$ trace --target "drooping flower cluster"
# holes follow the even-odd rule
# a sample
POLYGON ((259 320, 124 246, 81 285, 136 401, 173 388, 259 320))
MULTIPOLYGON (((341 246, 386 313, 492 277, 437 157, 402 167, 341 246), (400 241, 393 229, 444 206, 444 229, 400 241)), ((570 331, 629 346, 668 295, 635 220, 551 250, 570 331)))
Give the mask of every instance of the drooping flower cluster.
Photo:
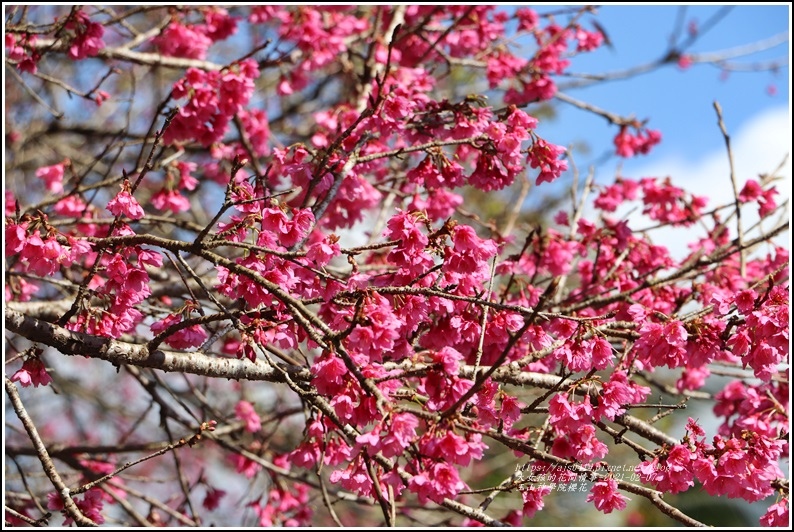
POLYGON ((53 165, 39 168, 36 172, 36 176, 44 181, 47 190, 55 194, 59 194, 63 192, 64 188, 63 184, 65 169, 71 162, 67 159, 60 163, 53 165))
POLYGON ((164 141, 168 144, 195 140, 206 147, 221 140, 227 132, 229 122, 233 116, 241 111, 248 102, 254 90, 254 81, 259 75, 259 68, 254 60, 246 59, 222 71, 206 71, 193 68, 188 69, 186 75, 174 85, 172 94, 175 99, 187 99, 187 103, 180 106, 178 112, 164 136, 164 141))
POLYGON ((226 39, 235 33, 237 29, 237 18, 230 16, 225 8, 203 6, 197 10, 204 22, 195 24, 186 23, 178 17, 172 17, 171 21, 152 42, 163 55, 196 59, 205 59, 208 50, 215 42, 226 39))
MULTIPOLYGON (((211 512, 233 498, 259 526, 312 525, 318 500, 334 506, 362 501, 402 520, 420 515, 407 508, 438 506, 466 516, 465 524, 525 524, 553 498, 551 481, 570 492, 576 484, 599 512, 619 512, 651 491, 614 474, 586 473, 618 462, 614 449, 629 444, 644 457, 634 470, 644 484, 665 493, 682 493, 701 485, 708 494, 757 501, 774 495, 787 484, 779 463, 788 456, 788 252, 775 246, 762 257, 738 248, 720 210, 706 214, 706 199, 689 194, 669 179, 619 177, 614 184, 598 185, 594 218, 583 204, 557 214, 554 228, 523 221, 520 202, 501 218, 470 202, 482 192, 502 191, 524 178, 527 189, 559 180, 570 164, 564 148, 540 137, 533 102, 551 99, 577 53, 598 49, 606 35, 583 27, 586 8, 576 16, 482 6, 267 6, 229 8, 180 6, 163 10, 159 29, 136 37, 103 53, 103 27, 78 10, 62 23, 65 48, 46 51, 75 59, 89 57, 157 64, 176 82, 158 117, 131 100, 126 127, 92 166, 66 153, 28 166, 45 185, 6 193, 7 327, 13 335, 76 355, 77 364, 117 363, 119 390, 96 404, 101 423, 119 411, 158 404, 163 427, 189 431, 174 450, 181 489, 211 512), (712 374, 744 375, 714 395, 719 434, 709 435, 692 419, 680 441, 647 419, 679 408, 667 398, 699 397, 712 374), (543 481, 503 476, 495 493, 511 508, 501 517, 479 497, 500 470, 480 476, 485 459, 504 448, 524 457, 543 481), (640 232, 626 212, 634 207, 663 228, 703 227, 705 232, 683 263, 653 241, 655 226, 640 232), (460 69, 482 72, 491 91, 486 96, 458 93, 460 69), (193 421, 199 414, 216 416, 224 426, 207 452, 193 421), (231 485, 211 486, 204 456, 216 456, 231 485), (160 376, 165 360, 187 365, 196 376, 160 376), (530 52, 516 55, 511 30, 529 35, 530 52), (227 49, 249 39, 252 47, 229 58, 227 49), (133 133, 154 123, 141 149, 133 133), (57 294, 59 305, 35 306, 57 294), (240 495, 234 480, 250 487, 240 495)), ((149 448, 134 439, 160 433, 146 413, 134 423, 111 421, 82 448, 102 450, 104 431, 133 448, 149 448)), ((33 392, 70 374, 46 369, 42 357, 27 353, 11 380, 33 392)), ((661 135, 638 125, 624 125, 614 142, 621 157, 649 152, 661 135)), ((36 33, 6 35, 8 60, 20 70, 35 69, 36 33)), ((776 188, 749 179, 737 202, 756 203, 763 218, 777 209, 776 188)), ((79 464, 83 483, 115 470, 111 457, 67 456, 65 465, 79 464)), ((74 502, 91 519, 101 524, 103 505, 118 499, 90 490, 74 502)), ((780 524, 788 517, 788 498, 779 493, 761 523, 780 524)), ((68 442, 85 439, 80 430, 52 425, 41 432, 68 442)), ((123 100, 109 85, 113 99, 93 88, 103 111, 123 100)), ((189 513, 167 507, 168 522, 185 524, 189 513)), ((115 479, 107 486, 119 498, 128 492, 115 479)), ((137 519, 164 524, 154 511, 137 519)), ((52 497, 49 508, 61 511, 60 496, 52 497)), ((157 456, 145 460, 160 474, 157 456)))
POLYGON ((133 220, 141 219, 145 214, 142 207, 135 198, 131 195, 129 182, 125 181, 122 186, 122 190, 107 204, 107 210, 116 216, 124 215, 133 220))
POLYGON ((759 182, 753 179, 748 179, 739 194, 739 200, 746 202, 756 201, 758 204, 758 214, 762 219, 772 213, 777 208, 777 203, 775 198, 778 194, 777 188, 773 186, 763 189, 759 182))
POLYGON ((71 58, 77 60, 95 56, 104 48, 105 44, 102 38, 104 34, 104 27, 99 22, 92 22, 87 14, 81 10, 77 10, 70 17, 65 26, 66 29, 71 30, 74 34, 72 38, 68 53, 71 58))
POLYGON ((20 369, 12 375, 11 380, 15 382, 19 382, 24 388, 32 385, 36 387, 49 385, 52 381, 52 379, 46 370, 44 365, 39 358, 30 358, 25 361, 20 369))
POLYGON ((653 147, 661 142, 661 133, 656 130, 635 127, 636 132, 632 135, 629 131, 629 126, 623 125, 614 139, 614 144, 616 148, 616 152, 619 156, 628 158, 638 154, 648 154, 653 147))
MULTIPOLYGON (((75 503, 77 507, 83 515, 85 517, 97 524, 103 524, 105 519, 102 513, 104 502, 103 491, 97 488, 88 490, 81 499, 76 499, 75 503)), ((64 509, 64 504, 60 494, 51 492, 48 496, 47 508, 51 510, 63 512, 66 516, 64 509)), ((68 526, 73 523, 73 519, 67 516, 64 522, 64 526, 68 526)))
POLYGON ((703 430, 690 418, 688 428, 690 435, 682 443, 673 446, 654 458, 639 465, 636 470, 644 482, 649 482, 662 492, 677 493, 687 490, 697 480, 710 495, 724 495, 730 498, 742 498, 753 503, 775 493, 770 481, 783 476, 777 463, 784 449, 784 442, 776 438, 771 438, 750 432, 744 432, 740 438, 715 436, 712 444, 706 443, 703 430))
POLYGON ((16 68, 22 72, 27 72, 33 74, 37 73, 37 64, 41 57, 40 53, 32 49, 37 39, 36 34, 23 34, 18 36, 12 33, 5 33, 5 37, 4 41, 8 59, 9 60, 16 63, 16 68))

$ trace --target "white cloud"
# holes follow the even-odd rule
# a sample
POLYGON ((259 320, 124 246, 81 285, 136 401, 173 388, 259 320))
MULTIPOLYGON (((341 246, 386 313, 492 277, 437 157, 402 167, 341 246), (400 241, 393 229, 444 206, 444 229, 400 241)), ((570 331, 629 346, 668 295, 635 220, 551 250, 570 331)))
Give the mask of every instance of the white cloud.
MULTIPOLYGON (((779 107, 760 113, 747 122, 737 132, 730 131, 737 186, 740 191, 749 178, 757 179, 762 174, 772 174, 785 159, 785 166, 775 174, 781 177, 775 184, 779 193, 777 199, 778 205, 791 196, 791 121, 787 107, 779 107)), ((685 161, 679 158, 661 159, 625 176, 632 178, 669 176, 673 184, 693 194, 710 198, 707 209, 734 202, 734 197, 731 183, 727 152, 724 148, 706 153, 696 161, 685 161)), ((676 258, 680 259, 690 253, 687 244, 705 235, 703 231, 692 230, 684 233, 680 230, 659 230, 652 233, 654 243, 667 246, 676 258)), ((753 203, 742 209, 742 225, 745 230, 758 221, 757 209, 753 203)), ((656 225, 639 214, 632 214, 629 219, 633 229, 656 225)), ((763 229, 768 230, 777 226, 780 220, 777 215, 763 222, 763 229)), ((790 236, 787 231, 776 239, 777 244, 790 247, 790 236)), ((734 237, 736 232, 735 220, 728 223, 734 237)))

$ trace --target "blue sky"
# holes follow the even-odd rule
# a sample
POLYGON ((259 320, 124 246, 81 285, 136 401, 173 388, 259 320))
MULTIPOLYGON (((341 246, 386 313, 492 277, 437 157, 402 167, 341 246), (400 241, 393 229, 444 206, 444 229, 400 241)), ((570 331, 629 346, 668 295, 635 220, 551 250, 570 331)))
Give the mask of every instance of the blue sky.
MULTIPOLYGON (((697 64, 686 70, 670 65, 632 79, 614 81, 588 88, 568 91, 570 95, 621 115, 634 115, 640 119, 649 119, 648 127, 662 131, 663 141, 650 155, 623 162, 626 170, 643 166, 650 160, 673 156, 694 160, 706 152, 723 146, 723 139, 716 125, 716 116, 712 104, 715 99, 720 102, 729 132, 734 133, 754 117, 770 109, 789 109, 789 69, 786 65, 780 72, 731 72, 724 81, 718 68, 705 64, 697 64), (767 94, 767 87, 773 84, 778 92, 774 95, 767 94)), ((664 54, 680 13, 680 6, 651 6, 605 5, 599 9, 596 19, 606 29, 614 48, 603 47, 593 53, 576 56, 570 68, 572 72, 598 73, 623 69, 655 60, 664 54)), ((790 33, 789 5, 746 6, 734 6, 723 19, 688 50, 695 53, 710 53, 756 42, 774 35, 790 33)), ((576 130, 591 147, 591 157, 580 156, 580 163, 587 164, 610 149, 616 128, 607 124, 606 120, 561 104, 559 120, 542 124, 542 131, 552 142, 557 135, 572 139, 570 124, 575 122, 576 130)), ((688 22, 695 19, 700 27, 720 10, 723 6, 686 6, 683 32, 685 38, 688 22)), ((790 57, 788 42, 772 49, 735 60, 744 64, 790 57)))
MULTIPOLYGON (((584 175, 591 165, 595 165, 597 183, 609 185, 617 174, 631 178, 670 176, 675 184, 695 194, 709 196, 711 206, 732 202, 733 196, 724 139, 718 127, 713 101, 719 101, 731 139, 739 188, 749 178, 774 171, 791 149, 790 80, 790 42, 772 48, 734 61, 745 64, 784 59, 785 65, 779 72, 732 72, 722 80, 720 70, 709 64, 696 64, 684 71, 672 64, 634 78, 609 82, 587 88, 566 91, 569 95, 616 114, 648 120, 648 127, 662 131, 662 142, 648 154, 626 159, 615 156, 612 141, 618 129, 603 118, 562 103, 557 104, 557 119, 540 121, 539 133, 549 141, 563 145, 585 141, 590 153, 573 153, 577 166, 584 175), (771 84, 777 89, 774 95, 767 93, 771 84)), ((621 70, 650 62, 664 54, 679 15, 680 6, 649 6, 607 5, 600 8, 596 19, 604 27, 614 46, 573 58, 570 72, 593 74, 621 70)), ((737 5, 687 51, 697 54, 717 52, 754 43, 781 34, 790 35, 790 5, 743 6, 737 5)), ((691 234, 684 235, 666 232, 653 235, 655 243, 667 245, 679 259, 688 253, 687 242, 700 236, 693 227, 691 234)), ((702 26, 724 6, 687 6, 684 16, 684 36, 690 19, 702 26)), ((791 159, 779 174, 784 179, 776 185, 781 194, 778 203, 791 194, 791 159)), ((742 210, 746 226, 758 219, 750 206, 742 210)), ((635 229, 652 225, 635 213, 630 224, 635 229)), ((542 188, 528 198, 530 204, 541 202, 544 195, 542 188)), ((790 235, 785 233, 775 240, 788 248, 790 235)), ((771 230, 780 220, 765 220, 762 228, 771 230)), ((570 173, 557 182, 566 188, 571 184, 570 173)))

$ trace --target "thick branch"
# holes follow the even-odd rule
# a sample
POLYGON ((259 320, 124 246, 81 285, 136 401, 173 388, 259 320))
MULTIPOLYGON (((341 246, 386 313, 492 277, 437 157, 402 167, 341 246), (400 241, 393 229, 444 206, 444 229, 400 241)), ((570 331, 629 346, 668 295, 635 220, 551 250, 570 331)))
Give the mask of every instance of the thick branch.
POLYGON ((7 308, 5 314, 5 325, 7 329, 26 338, 31 341, 50 346, 67 355, 78 355, 105 360, 116 365, 128 364, 133 366, 153 368, 168 372, 185 373, 226 379, 283 382, 283 371, 288 372, 293 380, 309 380, 311 376, 308 370, 292 366, 284 366, 280 372, 265 361, 259 360, 252 362, 247 359, 238 359, 216 358, 200 352, 182 352, 158 349, 150 353, 145 346, 68 330, 54 324, 36 319, 7 308))
MULTIPOLYGON (((163 67, 167 68, 180 69, 194 68, 207 71, 215 71, 223 69, 223 65, 203 60, 184 58, 165 56, 155 53, 138 52, 121 47, 120 48, 106 47, 98 51, 97 56, 104 59, 114 59, 126 61, 142 65, 163 67)), ((45 50, 65 51, 68 47, 68 43, 61 43, 55 44, 52 39, 39 39, 31 46, 38 51, 45 50)))

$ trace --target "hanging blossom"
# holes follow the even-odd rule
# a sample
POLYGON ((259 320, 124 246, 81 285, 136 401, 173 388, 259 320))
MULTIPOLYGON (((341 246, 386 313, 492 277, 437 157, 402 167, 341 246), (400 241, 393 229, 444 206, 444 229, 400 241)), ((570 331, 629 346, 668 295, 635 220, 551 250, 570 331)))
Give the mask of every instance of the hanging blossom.
POLYGON ((622 157, 628 158, 638 154, 648 154, 653 147, 661 142, 661 133, 655 130, 640 128, 636 128, 636 133, 632 135, 629 131, 628 126, 623 125, 614 139, 617 154, 622 157))
MULTIPOLYGON (((217 290, 227 297, 237 330, 222 339, 222 353, 257 365, 257 345, 305 355, 307 399, 331 410, 311 409, 290 453, 272 458, 272 449, 255 448, 279 467, 327 468, 329 482, 364 497, 409 493, 423 505, 457 499, 473 481, 461 471, 485 457, 489 430, 527 441, 536 429, 522 422, 527 406, 497 380, 475 381, 461 376, 475 364, 515 363, 515 370, 589 379, 553 393, 534 406, 547 411, 546 451, 587 465, 606 456, 610 449, 599 438, 599 421, 621 422, 632 404, 646 402, 652 390, 637 383, 656 367, 681 368, 678 390, 701 388, 713 361, 747 366, 762 384, 729 383, 716 397, 715 413, 725 421, 712 440, 692 421, 683 440, 656 450, 636 470, 643 480, 663 492, 684 492, 699 484, 710 494, 756 500, 772 495, 788 445, 781 438, 788 421, 787 381, 775 378, 788 357, 788 287, 750 284, 770 276, 789 259, 781 250, 746 264, 747 278, 740 278, 733 257, 698 276, 696 283, 641 284, 678 265, 666 249, 633 232, 628 221, 608 217, 628 201, 639 201, 645 215, 663 224, 682 226, 704 221, 705 201, 661 179, 623 179, 599 191, 600 220, 579 219, 566 213, 555 218, 567 231, 540 230, 521 243, 480 226, 446 220, 467 207, 455 189, 469 184, 483 191, 503 190, 531 166, 536 184, 556 181, 568 167, 564 149, 536 136, 537 120, 514 105, 553 97, 556 77, 567 70, 572 53, 598 48, 605 36, 578 26, 547 23, 527 7, 508 15, 490 6, 450 6, 449 10, 417 5, 405 7, 403 28, 423 28, 396 34, 394 43, 367 41, 377 80, 358 79, 351 94, 368 96, 363 116, 353 100, 311 113, 312 125, 298 133, 305 143, 275 148, 267 111, 274 108, 266 97, 261 109, 249 108, 260 66, 251 58, 215 72, 189 68, 172 89, 179 111, 164 136, 167 146, 205 147, 199 159, 169 164, 162 184, 141 183, 154 208, 181 214, 203 193, 228 184, 229 208, 201 245, 230 251, 235 267, 217 266, 217 290), (474 57, 484 66, 490 88, 503 92, 507 107, 497 112, 475 95, 454 102, 436 94, 435 66, 474 57), (396 207, 367 247, 351 248, 329 229, 354 226, 388 203, 396 207), (514 23, 538 45, 527 59, 512 55, 504 31, 514 23), (714 314, 689 320, 679 316, 682 303, 714 305, 714 314), (258 157, 265 171, 229 173, 231 160, 258 157), (490 291, 491 266, 510 283, 509 289, 490 291), (568 317, 545 313, 560 297, 563 309, 577 307, 568 317), (235 116, 247 141, 226 135, 235 116), (441 422, 431 421, 460 401, 461 410, 441 422), (632 322, 631 331, 610 331, 611 321, 632 322), (559 293, 549 290, 562 275, 571 277, 559 293), (531 325, 521 308, 543 311, 531 325), (416 411, 390 408, 399 397, 416 411), (498 254, 510 244, 522 249, 506 257, 498 254), (378 454, 396 464, 388 473, 378 454), (580 394, 591 379, 596 393, 580 394), (577 308, 596 297, 598 307, 577 308), (617 290, 632 297, 609 299, 617 290), (484 313, 489 295, 494 306, 484 313)), ((11 273, 6 296, 24 300, 36 289, 16 272, 65 277, 93 267, 91 306, 82 307, 66 328, 110 339, 149 328, 154 335, 178 328, 163 342, 179 350, 203 345, 209 333, 189 318, 194 307, 175 311, 161 289, 155 302, 149 271, 162 269, 160 251, 117 244, 97 256, 82 236, 106 237, 105 227, 83 223, 99 214, 88 198, 73 193, 52 204, 52 212, 82 220, 65 234, 17 213, 13 195, 6 195, 6 252, 18 270, 11 273), (150 309, 166 308, 154 319, 150 309)), ((353 44, 376 33, 358 7, 258 6, 246 20, 285 42, 292 52, 273 71, 276 94, 295 94, 332 75, 353 44)), ((161 54, 203 60, 213 43, 233 35, 239 22, 220 7, 176 13, 154 43, 161 54)), ((274 473, 265 496, 246 502, 261 526, 306 525, 311 517, 308 488, 274 473)), ((621 157, 647 152, 661 140, 655 131, 625 125, 614 141, 621 157)), ((616 479, 598 478, 586 499, 606 514, 627 507, 616 479)), ((523 506, 503 519, 512 525, 542 509, 550 486, 521 486, 523 506)), ((105 209, 135 221, 146 215, 125 181, 105 209)), ((740 194, 741 203, 756 202, 766 216, 775 209, 774 189, 749 180, 740 194)), ((232 409, 242 431, 260 433, 263 423, 252 402, 237 401, 232 409)), ((47 385, 49 376, 34 358, 13 376, 22 384, 47 385)), ((234 472, 249 479, 266 473, 255 460, 235 453, 228 459, 234 472)), ((89 56, 98 45, 86 17, 78 17, 67 31, 89 35, 75 54, 89 56)), ((19 68, 28 57, 32 37, 6 37, 6 47, 19 68)), ((65 164, 39 168, 48 191, 62 194, 65 164)), ((730 242, 716 222, 697 245, 707 252, 730 242)), ((780 523, 789 515, 787 498, 772 505, 761 523, 780 523)), ((216 509, 224 491, 208 487, 204 508, 216 509)), ((384 5, 378 19, 384 28, 398 12, 384 5)), ((119 222, 112 237, 134 237, 133 228, 119 222)), ((564 484, 575 481, 574 472, 557 471, 554 479, 564 484)), ((533 464, 549 474, 555 464, 533 464)), ((86 513, 97 509, 86 493, 86 513)))
POLYGON ((131 219, 136 220, 143 218, 145 213, 139 203, 130 193, 130 183, 126 179, 122 185, 122 189, 107 205, 107 210, 116 216, 125 215, 131 219))
POLYGON ((71 17, 65 26, 67 30, 72 30, 74 34, 67 54, 72 58, 77 60, 95 56, 104 48, 105 44, 101 37, 104 35, 104 28, 101 23, 92 22, 87 14, 81 10, 77 10, 71 17))
POLYGON ((221 140, 227 131, 229 122, 233 116, 241 111, 248 102, 254 90, 254 80, 260 75, 257 63, 252 59, 246 59, 221 71, 205 71, 189 67, 185 76, 174 84, 172 95, 176 99, 187 98, 187 103, 179 107, 179 111, 164 135, 164 143, 169 144, 196 140, 204 146, 208 146, 221 140))
POLYGON ((236 33, 238 19, 229 15, 226 9, 218 7, 207 7, 203 6, 195 10, 204 18, 204 23, 194 24, 185 23, 178 18, 173 19, 152 42, 162 55, 195 59, 205 59, 209 48, 216 42, 227 38, 236 33))
POLYGON ((619 492, 616 479, 610 477, 595 482, 585 502, 593 502, 596 508, 606 514, 612 513, 612 511, 625 509, 628 500, 631 500, 619 492))
POLYGON ((52 382, 52 379, 48 373, 43 363, 37 358, 28 358, 23 364, 22 368, 12 375, 11 380, 15 382, 19 382, 23 387, 28 387, 32 385, 35 387, 42 386, 46 386, 52 382))
POLYGON ((41 58, 41 54, 33 49, 38 35, 25 33, 21 35, 16 35, 12 33, 6 33, 4 41, 8 60, 16 64, 16 68, 21 71, 33 74, 37 73, 37 64, 41 58))
POLYGON ((68 158, 63 161, 54 165, 39 168, 36 172, 36 176, 43 180, 47 189, 54 194, 59 194, 63 193, 64 189, 63 183, 65 168, 70 165, 70 161, 68 158))

